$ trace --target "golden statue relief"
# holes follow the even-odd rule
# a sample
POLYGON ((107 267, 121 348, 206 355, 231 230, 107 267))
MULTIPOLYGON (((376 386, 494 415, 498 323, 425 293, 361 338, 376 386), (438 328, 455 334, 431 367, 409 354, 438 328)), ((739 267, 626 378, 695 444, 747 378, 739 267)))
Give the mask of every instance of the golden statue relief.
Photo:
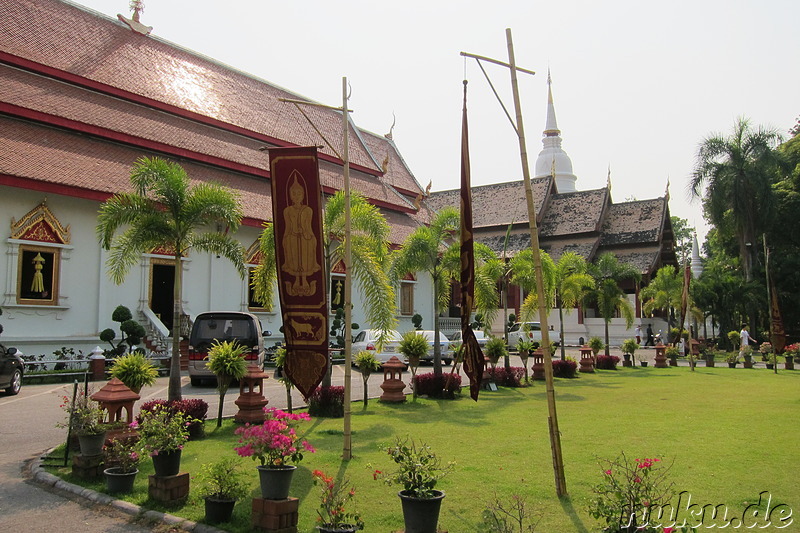
POLYGON ((37 253, 37 254, 32 261, 34 265, 35 272, 33 276, 32 283, 31 292, 39 293, 43 293, 45 289, 44 286, 44 281, 42 271, 45 260, 41 255, 41 253, 37 253))
POLYGON ((283 211, 285 230, 282 240, 284 255, 284 262, 281 266, 281 270, 296 277, 293 283, 285 282, 286 292, 293 296, 306 296, 316 293, 316 281, 308 282, 307 277, 320 270, 316 257, 317 240, 312 228, 313 210, 304 203, 306 196, 306 190, 302 175, 295 169, 290 176, 291 183, 289 191, 290 204, 283 211))

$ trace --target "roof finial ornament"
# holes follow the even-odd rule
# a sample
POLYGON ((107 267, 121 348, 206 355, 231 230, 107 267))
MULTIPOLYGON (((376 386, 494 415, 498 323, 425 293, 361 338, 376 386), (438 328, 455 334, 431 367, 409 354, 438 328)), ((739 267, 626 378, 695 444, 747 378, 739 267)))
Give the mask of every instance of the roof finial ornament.
POLYGON ((610 191, 612 186, 611 179, 611 172, 610 161, 608 165, 607 182, 607 187, 609 190, 610 191))
POLYGON ((667 202, 670 198, 670 194, 669 190, 670 186, 670 180, 668 175, 667 179, 665 191, 665 200, 667 200, 667 202))
POLYGON ((149 35, 153 28, 150 26, 146 26, 140 22, 140 16, 144 9, 144 0, 130 0, 129 7, 133 12, 131 20, 120 14, 116 15, 118 19, 130 27, 131 30, 142 35, 149 35))
POLYGON ((388 133, 384 135, 385 137, 386 138, 392 140, 392 136, 393 128, 395 127, 396 123, 396 117, 394 111, 393 114, 393 122, 388 133))

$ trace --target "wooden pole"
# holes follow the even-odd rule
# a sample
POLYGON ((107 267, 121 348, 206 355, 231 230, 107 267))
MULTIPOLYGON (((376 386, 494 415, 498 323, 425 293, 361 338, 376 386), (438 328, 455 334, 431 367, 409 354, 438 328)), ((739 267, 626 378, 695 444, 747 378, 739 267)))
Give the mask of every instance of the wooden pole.
POLYGON ((349 165, 349 111, 347 107, 348 93, 347 77, 342 77, 342 84, 343 152, 343 164, 345 207, 345 255, 344 259, 345 267, 344 296, 345 326, 344 331, 345 344, 344 395, 343 460, 350 460, 352 456, 351 429, 351 411, 352 337, 352 281, 351 208, 349 165))
POLYGON ((514 103, 516 114, 516 124, 519 143, 529 222, 531 246, 534 264, 538 301, 538 306, 541 328, 545 367, 546 391, 548 406, 548 419, 556 490, 558 497, 565 496, 567 492, 556 407, 553 379, 552 359, 551 355, 548 322, 548 313, 545 298, 535 205, 528 161, 519 93, 511 30, 507 27, 506 32, 511 80, 514 103))

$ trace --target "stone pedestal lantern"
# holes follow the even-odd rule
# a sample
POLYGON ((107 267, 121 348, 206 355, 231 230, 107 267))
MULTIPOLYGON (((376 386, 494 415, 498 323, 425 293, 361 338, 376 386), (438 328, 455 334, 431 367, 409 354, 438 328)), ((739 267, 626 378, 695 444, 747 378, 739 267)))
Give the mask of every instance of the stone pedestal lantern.
POLYGON ((263 394, 263 380, 268 379, 268 375, 256 366, 250 365, 246 374, 240 380, 240 395, 234 403, 240 408, 234 418, 235 422, 262 424, 265 420, 265 414, 263 409, 269 402, 263 394))
POLYGON ((140 395, 134 392, 121 381, 117 378, 113 378, 97 392, 91 396, 91 400, 97 401, 101 408, 107 411, 106 422, 117 425, 121 427, 110 430, 107 435, 107 439, 114 439, 134 434, 136 433, 128 427, 133 421, 133 411, 134 403, 140 399, 140 395))
POLYGON ((532 376, 534 380, 545 380, 545 374, 544 355, 543 351, 540 347, 532 352, 533 364, 531 368, 533 372, 533 376, 532 376))
POLYGON ((655 356, 655 368, 668 368, 667 358, 665 354, 666 346, 660 343, 655 346, 656 355, 655 356))
POLYGON ((589 346, 584 345, 580 349, 581 358, 579 371, 585 373, 593 373, 594 369, 595 361, 593 351, 589 346))
POLYGON ((379 401, 397 403, 407 401, 404 392, 405 384, 399 377, 407 366, 394 355, 390 360, 383 364, 384 377, 384 381, 380 386, 384 393, 379 397, 379 401))
POLYGON ((98 345, 91 353, 89 360, 89 371, 91 375, 91 379, 94 381, 100 381, 105 379, 105 371, 106 359, 103 351, 98 345))

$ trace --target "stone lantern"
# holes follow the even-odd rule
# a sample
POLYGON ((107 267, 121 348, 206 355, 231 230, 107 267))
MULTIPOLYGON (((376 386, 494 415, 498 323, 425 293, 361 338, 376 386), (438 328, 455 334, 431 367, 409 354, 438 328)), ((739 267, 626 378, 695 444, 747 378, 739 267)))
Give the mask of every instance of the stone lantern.
POLYGON ((532 352, 533 364, 531 368, 533 372, 533 376, 532 376, 534 380, 545 380, 545 372, 544 357, 544 353, 542 348, 538 348, 532 352))
POLYGON ((655 360, 655 368, 668 368, 667 357, 665 353, 667 347, 660 342, 655 346, 655 353, 656 351, 655 360))
POLYGON ((111 439, 130 434, 128 426, 133 422, 133 407, 135 402, 140 399, 140 395, 134 392, 121 381, 117 378, 113 378, 97 392, 92 395, 91 399, 97 402, 101 408, 107 411, 106 423, 124 426, 110 430, 107 438, 111 439))
POLYGON ((265 414, 263 409, 269 402, 263 394, 263 380, 269 377, 263 370, 253 365, 249 365, 246 374, 240 380, 240 395, 234 403, 240 408, 234 417, 234 421, 242 423, 254 423, 259 424, 265 422, 265 414))
POLYGON ((580 347, 580 355, 581 353, 580 366, 579 371, 583 373, 593 373, 594 371, 595 360, 593 350, 588 346, 585 345, 580 347))
POLYGON ((383 364, 384 380, 380 387, 384 392, 379 399, 380 401, 397 403, 407 401, 404 392, 405 384, 399 377, 407 366, 394 355, 390 360, 383 364))

